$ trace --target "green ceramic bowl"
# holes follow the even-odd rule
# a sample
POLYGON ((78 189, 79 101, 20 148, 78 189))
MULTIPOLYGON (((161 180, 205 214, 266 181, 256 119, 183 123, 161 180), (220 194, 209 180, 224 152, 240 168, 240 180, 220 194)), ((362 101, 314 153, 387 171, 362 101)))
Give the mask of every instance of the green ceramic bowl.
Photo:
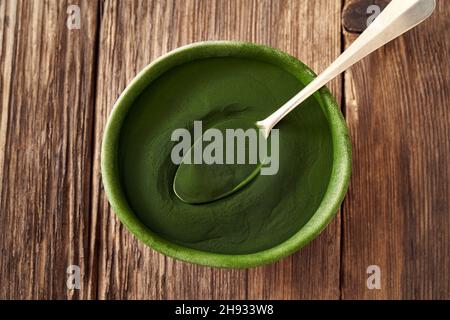
POLYGON ((240 192, 210 204, 196 206, 183 203, 173 195, 172 184, 176 168, 170 161, 170 132, 176 128, 187 126, 194 120, 211 118, 211 114, 223 112, 226 104, 238 101, 244 105, 251 105, 256 114, 267 115, 280 106, 299 90, 314 79, 315 75, 308 67, 290 55, 269 47, 249 43, 219 41, 197 43, 180 48, 165 55, 147 66, 127 87, 117 101, 110 116, 103 139, 101 160, 103 183, 113 209, 121 221, 137 238, 158 252, 180 260, 214 267, 243 268, 271 263, 294 252, 316 237, 326 226, 338 210, 347 190, 351 169, 351 149, 346 124, 335 100, 325 86, 279 123, 281 141, 288 141, 289 145, 280 144, 280 169, 277 176, 259 176, 240 192))

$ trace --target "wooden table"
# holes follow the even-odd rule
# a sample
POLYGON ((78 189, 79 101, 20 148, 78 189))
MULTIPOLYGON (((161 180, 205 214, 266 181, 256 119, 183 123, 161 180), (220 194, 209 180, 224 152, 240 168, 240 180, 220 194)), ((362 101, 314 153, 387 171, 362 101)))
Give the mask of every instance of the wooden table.
POLYGON ((109 112, 120 93, 140 69, 159 56, 175 48, 195 41, 223 39, 243 40, 270 45, 296 56, 317 71, 321 71, 365 28, 369 4, 384 5, 386 1, 353 0, 162 0, 156 1, 84 0, 0 0, 0 181, 0 298, 114 299, 119 298, 156 299, 319 299, 450 298, 450 169, 450 74, 450 6, 447 0, 438 0, 437 12, 425 23, 369 57, 329 85, 341 106, 351 133, 354 161, 350 190, 338 215, 320 236, 299 252, 272 265, 245 270, 222 270, 182 263, 158 254, 140 243, 121 225, 109 206, 102 186, 99 161, 102 135, 109 112), (80 290, 68 290, 66 269, 70 265, 80 265, 82 278, 80 290), (381 289, 367 289, 367 268, 372 265, 380 266, 381 289), (70 4, 80 5, 80 29, 68 29, 66 20, 74 18, 70 4))

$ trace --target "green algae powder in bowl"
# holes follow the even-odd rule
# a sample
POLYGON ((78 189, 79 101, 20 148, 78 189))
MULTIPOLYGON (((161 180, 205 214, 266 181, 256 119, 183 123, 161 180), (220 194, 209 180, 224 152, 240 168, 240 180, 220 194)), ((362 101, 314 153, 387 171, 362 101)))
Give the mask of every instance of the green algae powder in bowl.
POLYGON ((257 176, 241 190, 215 201, 193 205, 182 201, 174 194, 173 183, 178 167, 171 160, 171 151, 176 143, 171 140, 172 132, 179 128, 189 128, 194 121, 201 121, 207 126, 223 121, 235 113, 257 119, 264 118, 282 105, 313 79, 315 75, 303 63, 284 53, 268 47, 249 43, 221 41, 196 43, 170 52, 147 66, 128 86, 118 100, 109 119, 102 144, 102 174, 106 192, 113 209, 120 219, 133 234, 150 247, 164 254, 184 261, 216 267, 242 268, 271 263, 298 250, 321 232, 336 213, 344 197, 348 185, 351 167, 351 153, 347 129, 337 103, 326 88, 321 89, 279 123, 279 166, 277 174, 257 176))

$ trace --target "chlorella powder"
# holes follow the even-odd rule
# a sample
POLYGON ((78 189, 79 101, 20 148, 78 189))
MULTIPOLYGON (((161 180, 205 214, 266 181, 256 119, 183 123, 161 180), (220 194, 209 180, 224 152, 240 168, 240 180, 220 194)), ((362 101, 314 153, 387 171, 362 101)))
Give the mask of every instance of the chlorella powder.
POLYGON ((330 130, 320 102, 313 96, 286 117, 277 127, 279 131, 279 169, 276 175, 259 175, 238 192, 214 202, 195 205, 184 203, 174 194, 172 186, 177 167, 171 160, 171 150, 175 143, 171 141, 171 133, 178 128, 190 128, 195 120, 202 121, 205 126, 213 125, 237 114, 256 121, 264 118, 281 106, 304 86, 293 74, 276 66, 261 61, 228 57, 201 59, 175 67, 152 82, 134 103, 122 127, 119 148, 119 167, 123 188, 130 206, 143 223, 160 236, 184 246, 210 252, 230 254, 254 253, 274 246, 286 240, 300 229, 316 211, 328 186, 332 165, 332 143, 330 130))

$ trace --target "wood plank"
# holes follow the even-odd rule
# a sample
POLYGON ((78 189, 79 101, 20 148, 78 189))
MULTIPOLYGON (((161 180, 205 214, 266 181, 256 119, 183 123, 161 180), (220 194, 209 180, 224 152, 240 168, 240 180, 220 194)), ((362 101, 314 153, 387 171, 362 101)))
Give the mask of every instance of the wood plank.
POLYGON ((66 286, 66 268, 73 264, 80 265, 82 274, 86 271, 88 258, 90 173, 91 169, 91 145, 94 87, 94 61, 97 9, 96 1, 70 1, 70 4, 79 4, 82 14, 82 30, 69 30, 66 26, 68 1, 0 1, 1 75, 1 156, 0 237, 0 247, 2 258, 0 262, 0 298, 32 299, 43 298, 87 298, 89 286, 96 291, 96 283, 89 282, 84 276, 81 290, 69 291, 66 286))
MULTIPOLYGON (((449 202, 450 124, 449 102, 450 82, 448 63, 450 59, 450 40, 447 34, 450 26, 450 7, 442 1, 437 1, 437 12, 423 24, 372 55, 346 73, 345 84, 346 113, 354 147, 354 167, 350 190, 345 202, 343 214, 343 267, 342 298, 347 299, 450 299, 450 255, 450 206, 449 202), (369 265, 378 265, 381 269, 381 290, 368 290, 366 286, 367 275, 366 270, 369 265)), ((366 7, 372 1, 346 1, 349 6, 366 7)), ((350 44, 357 35, 345 32, 346 45, 350 44)))
MULTIPOLYGON (((109 207, 101 186, 99 157, 102 134, 110 110, 120 93, 139 70, 158 56, 178 47, 195 41, 224 39, 253 41, 280 48, 300 58, 317 70, 321 70, 340 53, 340 1, 330 2, 326 0, 301 2, 297 1, 255 0, 164 1, 130 2, 108 0, 104 3, 102 14, 95 135, 95 150, 93 192, 93 212, 94 220, 92 241, 99 245, 99 298, 193 299, 198 298, 238 299, 243 298, 339 298, 340 223, 337 217, 319 238, 301 252, 284 260, 276 265, 252 270, 228 270, 214 269, 178 262, 160 255, 139 243, 130 233, 123 228, 109 207)), ((330 84, 333 91, 340 100, 340 79, 330 84)))
MULTIPOLYGON (((8 110, 11 91, 12 63, 16 43, 15 40, 14 28, 16 23, 17 3, 13 2, 7 4, 6 2, 0 2, 0 34, 1 38, 0 45, 0 70, 1 72, 0 85, 2 96, 0 112, 0 181, 3 181, 3 169, 5 154, 6 135, 8 122, 8 110)), ((3 184, 2 182, 0 185, 0 203, 1 201, 3 184)))
POLYGON ((124 228, 111 210, 103 191, 100 168, 100 153, 102 134, 110 111, 115 101, 131 79, 147 64, 171 48, 168 44, 173 41, 173 33, 169 32, 172 20, 174 24, 178 19, 172 19, 172 3, 163 1, 134 2, 119 1, 106 1, 102 4, 101 13, 99 64, 98 68, 95 127, 95 154, 93 176, 92 210, 93 224, 92 245, 98 248, 99 255, 98 276, 98 299, 117 299, 121 298, 138 299, 165 299, 166 281, 166 259, 139 242, 124 228))

